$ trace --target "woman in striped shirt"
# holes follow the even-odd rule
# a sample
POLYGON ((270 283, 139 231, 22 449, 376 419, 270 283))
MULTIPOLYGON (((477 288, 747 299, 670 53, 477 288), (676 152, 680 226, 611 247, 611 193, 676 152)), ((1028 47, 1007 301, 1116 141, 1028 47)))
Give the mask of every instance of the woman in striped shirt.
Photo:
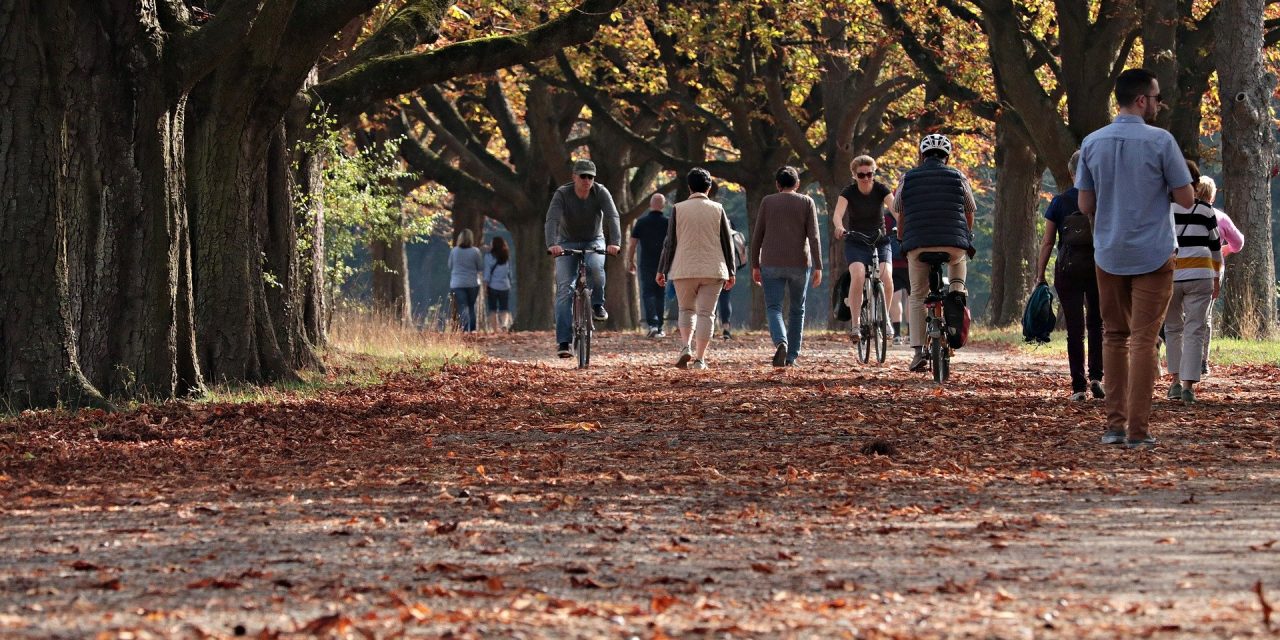
MULTIPOLYGON (((1215 211, 1210 204, 1197 199, 1189 210, 1171 202, 1170 209, 1177 240, 1177 248, 1172 296, 1165 322, 1168 371, 1174 379, 1168 391, 1168 398, 1190 405, 1196 401, 1193 386, 1201 377, 1201 355, 1206 338, 1209 307, 1218 296, 1222 266, 1221 243, 1215 211)), ((1194 183, 1198 182, 1200 174, 1194 162, 1186 161, 1194 183)))

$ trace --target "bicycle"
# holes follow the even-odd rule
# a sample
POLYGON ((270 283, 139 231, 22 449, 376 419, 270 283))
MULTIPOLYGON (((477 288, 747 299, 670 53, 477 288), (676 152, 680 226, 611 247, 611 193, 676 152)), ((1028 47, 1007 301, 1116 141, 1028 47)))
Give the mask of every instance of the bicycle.
POLYGON ((590 249, 563 249, 563 253, 556 257, 579 256, 577 275, 574 282, 574 295, 572 308, 573 348, 577 355, 577 368, 583 369, 589 367, 591 354, 591 339, 594 328, 594 318, 591 306, 591 298, 592 290, 588 283, 586 256, 593 253, 601 255, 608 255, 605 251, 590 249))
POLYGON ((949 327, 944 312, 944 302, 949 280, 943 273, 943 266, 950 262, 951 256, 944 252, 923 252, 917 257, 920 261, 929 265, 929 291, 925 299, 926 314, 924 347, 935 382, 942 383, 948 381, 950 370, 950 361, 953 350, 947 337, 958 328, 949 327))
POLYGON ((877 246, 885 237, 883 229, 879 231, 875 237, 852 230, 846 230, 843 235, 871 247, 871 262, 864 279, 859 326, 851 329, 858 332, 857 354, 860 362, 865 363, 869 362, 873 349, 878 363, 883 364, 887 356, 889 327, 887 316, 887 306, 883 283, 880 278, 880 263, 878 255, 877 246))

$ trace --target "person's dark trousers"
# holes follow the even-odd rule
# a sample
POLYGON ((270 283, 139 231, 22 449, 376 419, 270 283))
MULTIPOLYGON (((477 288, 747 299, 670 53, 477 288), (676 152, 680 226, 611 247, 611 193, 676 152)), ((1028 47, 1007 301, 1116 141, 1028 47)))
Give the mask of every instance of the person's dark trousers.
POLYGON ((722 327, 726 328, 730 326, 732 315, 732 307, 730 294, 731 290, 722 290, 719 295, 719 299, 717 308, 719 320, 722 327))
POLYGON ((476 304, 480 287, 467 287, 455 288, 451 290, 455 298, 455 303, 459 318, 460 328, 462 332, 472 332, 476 330, 476 304))
POLYGON ((642 310, 646 324, 649 328, 662 329, 664 323, 665 287, 658 284, 655 280, 657 273, 656 269, 649 270, 643 269, 637 269, 638 273, 642 310))
POLYGON ((1088 380, 1103 380, 1102 334, 1102 324, 1097 283, 1094 279, 1081 282, 1055 277, 1055 286, 1066 323, 1068 356, 1073 392, 1082 392, 1088 390, 1088 380), (1086 333, 1088 342, 1087 355, 1087 379, 1085 345, 1086 333))

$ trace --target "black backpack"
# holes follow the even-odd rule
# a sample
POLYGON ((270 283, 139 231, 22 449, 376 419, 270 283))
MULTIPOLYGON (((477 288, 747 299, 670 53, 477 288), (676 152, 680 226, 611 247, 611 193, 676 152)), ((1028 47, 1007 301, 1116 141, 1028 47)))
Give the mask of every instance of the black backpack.
POLYGON ((1057 323, 1057 317, 1053 310, 1053 304, 1054 296, 1049 286, 1043 282, 1038 284, 1030 295, 1024 311, 1022 322, 1022 331, 1025 342, 1046 343, 1050 341, 1050 335, 1057 323))
POLYGON ((1096 277, 1095 268, 1092 230, 1089 218, 1077 210, 1063 218, 1060 230, 1060 240, 1055 271, 1055 281, 1060 278, 1071 280, 1087 279, 1091 280, 1096 277))

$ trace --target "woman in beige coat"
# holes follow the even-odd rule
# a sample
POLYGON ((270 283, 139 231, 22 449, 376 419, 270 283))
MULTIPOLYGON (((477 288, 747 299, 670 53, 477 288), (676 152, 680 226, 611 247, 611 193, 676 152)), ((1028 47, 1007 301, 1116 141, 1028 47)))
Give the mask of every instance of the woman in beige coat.
POLYGON ((674 206, 656 280, 663 287, 669 279, 675 287, 679 309, 679 327, 683 347, 675 366, 681 368, 706 369, 705 352, 709 343, 720 291, 731 289, 735 282, 735 267, 730 223, 722 206, 708 197, 714 183, 708 171, 696 167, 686 177, 691 196, 674 206))

